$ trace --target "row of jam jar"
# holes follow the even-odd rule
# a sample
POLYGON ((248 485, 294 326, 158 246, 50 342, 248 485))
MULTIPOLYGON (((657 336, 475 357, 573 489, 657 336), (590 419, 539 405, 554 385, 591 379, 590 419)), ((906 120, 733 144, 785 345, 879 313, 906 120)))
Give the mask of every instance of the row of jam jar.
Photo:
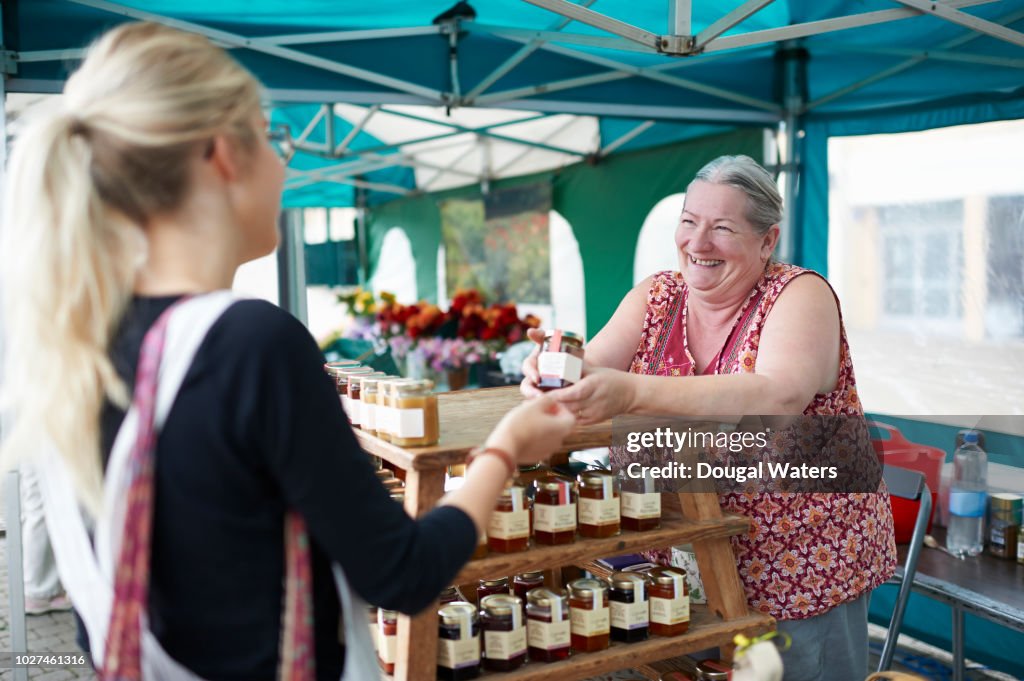
POLYGON ((440 431, 437 398, 432 381, 399 378, 375 371, 371 368, 347 361, 326 364, 327 371, 334 379, 340 401, 351 425, 399 446, 406 447, 428 446, 438 443, 440 431))
POLYGON ((591 470, 580 473, 577 482, 553 474, 534 481, 534 497, 531 501, 522 485, 514 482, 504 490, 498 501, 487 530, 487 547, 492 551, 506 553, 528 550, 531 533, 537 545, 560 545, 574 542, 577 530, 582 537, 600 538, 618 535, 621 530, 644 531, 661 527, 661 494, 653 490, 650 480, 636 480, 603 470, 591 470))
MULTIPOLYGON (((482 671, 511 671, 531 661, 547 663, 563 660, 574 654, 600 651, 608 648, 612 640, 627 643, 642 641, 651 636, 675 636, 687 632, 689 625, 689 598, 685 575, 669 568, 654 568, 646 573, 617 572, 612 574, 610 582, 596 578, 579 579, 570 583, 568 590, 538 586, 527 591, 525 607, 523 597, 508 593, 508 579, 481 582, 479 608, 465 601, 442 602, 439 612, 439 632, 437 678, 449 681, 475 678, 482 671), (504 581, 504 591, 488 593, 495 585, 504 581)), ((397 614, 379 610, 379 636, 385 637, 397 631, 397 614)), ((379 642, 381 663, 387 673, 393 673, 394 639, 379 642)), ((541 572, 518 576, 543 580, 541 572)))

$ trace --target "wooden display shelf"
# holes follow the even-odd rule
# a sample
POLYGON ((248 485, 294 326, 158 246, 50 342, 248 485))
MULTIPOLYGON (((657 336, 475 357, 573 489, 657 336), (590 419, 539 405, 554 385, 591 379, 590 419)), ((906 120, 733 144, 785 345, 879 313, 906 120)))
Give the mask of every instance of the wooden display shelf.
MULTIPOLYGON (((368 434, 356 428, 355 433, 364 450, 404 469, 423 470, 435 470, 463 462, 471 449, 484 443, 488 435, 503 415, 523 401, 518 386, 501 387, 467 391, 458 391, 438 394, 438 405, 441 430, 439 443, 428 447, 403 448, 368 434)), ((566 439, 563 449, 567 451, 609 446, 611 442, 611 421, 579 428, 566 439)))
MULTIPOLYGON (((623 553, 687 542, 693 544, 709 605, 693 608, 690 631, 683 635, 632 644, 615 644, 606 651, 582 654, 553 664, 530 663, 516 672, 485 674, 480 678, 500 680, 568 681, 622 668, 642 666, 704 648, 729 645, 736 634, 757 635, 775 627, 773 618, 749 610, 728 537, 746 531, 748 519, 722 513, 716 494, 690 493, 663 496, 664 519, 662 529, 641 533, 628 532, 607 539, 579 539, 574 544, 550 547, 534 547, 520 554, 495 554, 467 565, 453 582, 466 583, 482 577, 505 576, 547 567, 549 572, 567 565, 623 553)), ((435 446, 405 449, 356 430, 362 448, 405 470, 405 509, 417 517, 431 509, 443 495, 446 467, 463 462, 470 449, 482 443, 501 417, 522 401, 516 386, 441 394, 438 398, 442 440, 435 446)), ((427 608, 419 616, 399 617, 395 681, 424 681, 435 678, 438 627, 436 608, 427 608)), ((611 421, 576 429, 564 442, 563 452, 612 444, 611 421)))
POLYGON ((748 530, 750 522, 747 517, 735 515, 724 515, 721 520, 692 521, 681 518, 663 518, 662 528, 644 532, 623 532, 618 536, 596 539, 578 537, 575 543, 555 546, 534 545, 527 551, 515 553, 503 553, 491 552, 487 557, 469 562, 458 575, 454 583, 464 584, 482 579, 513 575, 553 566, 580 565, 595 557, 604 557, 631 553, 656 547, 675 545, 716 538, 724 538, 742 533, 748 530))

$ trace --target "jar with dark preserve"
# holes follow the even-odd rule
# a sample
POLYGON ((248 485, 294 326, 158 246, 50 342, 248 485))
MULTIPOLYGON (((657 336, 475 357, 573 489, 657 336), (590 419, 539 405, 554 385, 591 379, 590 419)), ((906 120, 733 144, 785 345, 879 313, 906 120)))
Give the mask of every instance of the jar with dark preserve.
POLYGON ((994 493, 989 496, 989 533, 988 550, 991 555, 1002 558, 1016 559, 1017 554, 1017 548, 1020 541, 1022 508, 1024 504, 1024 498, 1016 494, 994 493))
POLYGON ((509 582, 506 576, 501 578, 488 580, 482 579, 478 580, 477 593, 477 599, 479 603, 484 597, 497 594, 506 595, 510 594, 509 582))
POLYGON ((514 482, 504 489, 498 500, 487 529, 488 545, 490 550, 501 553, 521 552, 528 549, 531 526, 531 515, 532 501, 527 497, 525 488, 520 484, 514 482))
POLYGON ((527 632, 529 656, 531 660, 548 663, 566 659, 571 655, 571 621, 569 613, 569 602, 567 590, 561 589, 549 589, 540 587, 532 590, 528 593, 527 612, 527 632))
POLYGON ((577 383, 581 379, 584 353, 582 336, 556 329, 546 332, 541 352, 538 357, 538 370, 540 377, 537 387, 543 391, 563 388, 577 383))
POLYGON ((687 581, 684 573, 672 568, 659 567, 648 570, 653 582, 649 590, 650 610, 650 634, 657 636, 676 636, 688 631, 690 616, 690 602, 687 581))
POLYGON ((648 596, 651 579, 642 573, 614 572, 610 578, 611 587, 609 592, 610 608, 610 634, 612 640, 629 643, 646 640, 649 633, 649 605, 648 596))
POLYGON ((602 470, 587 470, 578 475, 579 491, 579 532, 581 536, 591 538, 602 538, 620 534, 620 503, 619 480, 613 472, 602 470))
POLYGON ((657 491, 655 478, 648 476, 640 478, 632 478, 623 471, 620 475, 621 519, 622 529, 635 532, 646 531, 659 528, 661 524, 661 494, 657 491))
POLYGON ((476 607, 466 602, 456 601, 439 607, 439 633, 436 678, 445 681, 461 681, 478 677, 481 670, 481 648, 479 620, 476 607))
POLYGON ((484 640, 484 653, 483 668, 489 671, 510 671, 518 668, 525 664, 527 657, 527 639, 521 599, 510 595, 499 594, 485 597, 480 601, 481 617, 481 624, 484 640))
POLYGON ((362 366, 361 363, 355 360, 339 360, 332 362, 328 362, 323 365, 325 372, 334 382, 339 399, 342 393, 338 388, 338 378, 339 374, 342 369, 348 369, 362 366))
POLYGON ((397 624, 398 612, 379 609, 377 622, 378 660, 382 669, 389 675, 394 673, 395 664, 397 656, 397 624))
POLYGON ((709 659, 698 662, 696 667, 698 678, 707 681, 728 681, 731 677, 732 666, 721 659, 709 659))
POLYGON ((533 571, 515 575, 512 582, 512 588, 514 595, 521 599, 525 611, 525 607, 528 600, 528 593, 532 590, 544 586, 544 573, 541 571, 533 571))
POLYGON ((608 649, 610 641, 610 621, 608 584, 602 579, 577 579, 569 584, 570 601, 571 643, 574 652, 591 652, 608 649))
POLYGON ((537 544, 546 545, 557 545, 574 543, 577 523, 577 494, 574 482, 561 477, 552 475, 534 481, 535 493, 533 511, 534 539, 537 544))

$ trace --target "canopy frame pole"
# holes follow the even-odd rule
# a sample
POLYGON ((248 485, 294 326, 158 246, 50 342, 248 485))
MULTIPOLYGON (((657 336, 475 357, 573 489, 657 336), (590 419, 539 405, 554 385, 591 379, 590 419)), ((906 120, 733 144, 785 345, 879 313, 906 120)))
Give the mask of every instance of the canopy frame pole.
POLYGON ((441 33, 443 29, 437 25, 405 27, 389 29, 374 29, 339 31, 329 31, 309 33, 285 34, 274 36, 265 36, 249 39, 254 43, 276 46, 341 42, 397 38, 414 37, 441 33))
POLYGON ((775 0, 748 0, 741 5, 714 22, 698 34, 693 41, 692 50, 699 51, 706 45, 733 27, 739 24, 766 6, 770 4, 775 0))
POLYGON ((924 58, 945 61, 980 64, 1015 69, 1024 69, 1024 59, 1018 59, 985 55, 969 53, 961 53, 942 50, 925 50, 905 48, 881 47, 868 48, 859 46, 851 46, 829 45, 830 50, 854 54, 871 55, 883 54, 911 58, 924 58))
POLYGON ((784 187, 786 207, 784 211, 778 248, 780 261, 792 262, 795 255, 796 232, 803 227, 799 216, 800 194, 802 188, 800 180, 804 170, 802 156, 803 118, 806 84, 806 65, 805 52, 799 41, 786 41, 781 47, 783 58, 783 104, 785 112, 784 125, 786 142, 783 166, 786 170, 784 187))
POLYGON ((458 48, 460 25, 460 21, 456 18, 449 27, 449 65, 451 89, 451 98, 449 105, 453 102, 458 102, 461 98, 461 88, 459 72, 458 55, 458 48))
POLYGON ((326 150, 330 153, 334 149, 335 133, 335 120, 333 108, 329 103, 323 103, 320 108, 323 113, 325 124, 325 140, 324 145, 326 150))
POLYGON ((997 23, 944 6, 936 2, 921 0, 894 0, 900 3, 924 13, 936 16, 950 22, 963 26, 972 30, 1020 47, 1024 47, 1024 34, 997 23))
POLYGON ((315 129, 317 125, 324 115, 324 108, 318 108, 316 113, 305 127, 302 132, 294 141, 295 146, 303 145, 315 129))
MULTIPOLYGON (((825 104, 869 85, 907 70, 927 60, 927 54, 920 54, 881 71, 822 96, 806 105, 807 112, 825 104)), ((977 39, 985 35, 970 29, 965 34, 941 44, 938 48, 940 51, 953 49, 977 39)), ((1024 18, 1024 10, 1002 16, 996 21, 1005 24, 1010 24, 1024 18)))
POLYGON ((600 159, 605 157, 613 151, 632 140, 650 128, 655 124, 655 120, 646 120, 631 129, 602 148, 596 153, 596 157, 600 159))
POLYGON ((342 155, 365 127, 373 116, 379 111, 381 105, 371 105, 365 112, 363 116, 359 121, 333 150, 331 155, 338 157, 342 155))
MULTIPOLYGON (((464 99, 466 103, 472 103, 474 99, 484 92, 496 82, 536 51, 539 46, 545 42, 543 39, 535 39, 525 45, 485 77, 467 93, 464 99)), ((549 26, 547 30, 557 32, 572 22, 571 18, 566 17, 555 22, 549 26)), ((585 0, 579 5, 588 9, 596 0, 585 0)))
POLYGON ((674 35, 690 37, 692 29, 691 25, 692 15, 691 0, 669 0, 668 31, 674 35))
POLYGON ((431 186, 435 184, 437 180, 468 157, 477 151, 477 141, 473 139, 473 142, 466 151, 458 156, 442 169, 438 171, 426 181, 419 186, 419 192, 427 192, 431 186))
POLYGON ((211 39, 231 46, 249 49, 342 75, 378 84, 411 94, 422 96, 435 103, 445 102, 446 93, 376 72, 279 46, 261 43, 257 39, 253 39, 188 21, 180 20, 154 13, 139 10, 106 0, 68 0, 74 3, 137 19, 152 21, 183 30, 204 35, 211 39))
POLYGON ((524 0, 530 4, 546 9, 555 13, 619 36, 658 51, 661 42, 660 36, 640 28, 565 0, 524 0))

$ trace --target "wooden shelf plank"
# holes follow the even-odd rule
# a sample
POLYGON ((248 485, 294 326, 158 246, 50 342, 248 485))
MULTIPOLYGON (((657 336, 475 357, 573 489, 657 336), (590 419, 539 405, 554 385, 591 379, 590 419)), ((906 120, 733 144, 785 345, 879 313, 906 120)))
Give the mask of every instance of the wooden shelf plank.
MULTIPOLYGON (((368 434, 357 428, 355 432, 363 449, 401 468, 423 470, 436 469, 463 462, 471 448, 481 445, 502 416, 523 401, 517 386, 503 387, 442 393, 438 394, 439 417, 441 425, 441 440, 437 445, 417 448, 402 448, 368 434)), ((569 451, 610 445, 612 436, 611 421, 578 428, 566 440, 562 449, 569 451)))
POLYGON ((692 542, 698 540, 727 537, 747 532, 750 520, 744 516, 726 515, 720 519, 712 521, 694 521, 665 518, 660 529, 644 532, 624 532, 618 536, 601 539, 590 539, 578 538, 574 544, 554 546, 533 546, 528 551, 517 553, 492 553, 485 558, 472 561, 465 566, 454 582, 459 584, 470 583, 482 578, 512 575, 549 567, 584 563, 592 558, 619 555, 652 548, 692 542))
POLYGON ((685 635, 667 638, 655 637, 643 642, 628 644, 613 643, 611 647, 604 651, 576 655, 564 661, 549 664, 529 663, 519 670, 503 673, 483 673, 479 679, 486 681, 572 681, 620 669, 635 667, 641 664, 674 657, 687 653, 730 643, 735 635, 739 633, 749 636, 759 635, 775 628, 774 620, 769 616, 751 610, 746 616, 727 622, 719 619, 709 612, 706 606, 692 606, 691 611, 691 628, 685 635))

